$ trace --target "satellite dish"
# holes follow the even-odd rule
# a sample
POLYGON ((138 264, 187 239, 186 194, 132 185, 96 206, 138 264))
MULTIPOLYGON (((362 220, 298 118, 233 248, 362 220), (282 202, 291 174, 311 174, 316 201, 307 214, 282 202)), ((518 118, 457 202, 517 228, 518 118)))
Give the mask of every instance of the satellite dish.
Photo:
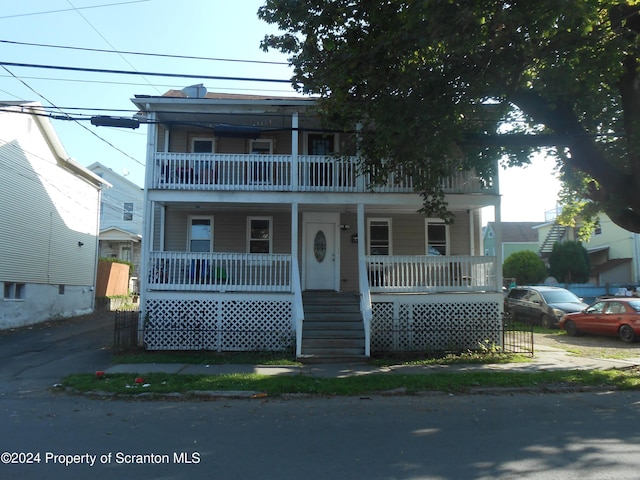
POLYGON ((128 169, 124 168, 123 167, 122 173, 124 177, 125 175, 125 177, 129 175, 129 173, 130 173, 128 169))

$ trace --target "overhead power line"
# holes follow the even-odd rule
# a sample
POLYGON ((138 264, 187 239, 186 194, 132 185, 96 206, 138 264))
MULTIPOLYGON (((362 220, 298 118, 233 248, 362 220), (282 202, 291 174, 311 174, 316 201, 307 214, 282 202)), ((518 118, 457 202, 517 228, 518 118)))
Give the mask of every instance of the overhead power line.
POLYGON ((288 65, 287 62, 264 61, 258 60, 237 59, 209 57, 166 54, 153 53, 102 49, 60 45, 42 44, 4 40, 0 39, 0 43, 48 48, 67 49, 79 51, 83 51, 103 53, 113 53, 127 55, 133 55, 154 57, 180 59, 191 60, 199 60, 244 63, 275 65, 288 65))
POLYGON ((188 78, 214 80, 243 81, 276 83, 291 83, 292 80, 259 78, 236 77, 201 75, 149 72, 141 72, 121 70, 101 69, 78 67, 72 67, 49 65, 8 62, 0 61, 0 65, 7 66, 31 68, 37 68, 70 71, 111 74, 132 75, 140 75, 166 77, 179 78, 188 78))
POLYGON ((107 7, 124 5, 128 4, 141 3, 151 1, 149 0, 132 0, 123 2, 107 4, 89 6, 74 8, 54 10, 39 12, 35 12, 20 14, 9 15, 0 17, 0 20, 20 17, 42 15, 56 13, 60 13, 72 11, 82 9, 90 9, 107 7))

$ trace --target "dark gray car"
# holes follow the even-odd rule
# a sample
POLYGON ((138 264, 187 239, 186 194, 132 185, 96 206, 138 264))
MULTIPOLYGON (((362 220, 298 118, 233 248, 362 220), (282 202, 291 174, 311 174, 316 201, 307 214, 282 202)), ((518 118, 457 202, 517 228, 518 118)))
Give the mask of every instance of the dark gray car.
POLYGON ((523 287, 516 287, 510 290, 505 300, 505 312, 509 313, 514 320, 543 326, 545 328, 557 328, 559 321, 565 313, 579 312, 589 306, 570 291, 560 287, 540 286, 525 286, 523 287))

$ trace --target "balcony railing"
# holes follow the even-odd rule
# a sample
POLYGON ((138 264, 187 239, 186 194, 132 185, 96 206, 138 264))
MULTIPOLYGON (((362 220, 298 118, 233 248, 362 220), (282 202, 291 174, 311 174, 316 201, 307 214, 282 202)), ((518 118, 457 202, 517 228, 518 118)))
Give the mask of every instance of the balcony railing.
POLYGON ((162 252, 151 252, 149 264, 148 288, 152 290, 250 292, 292 292, 291 269, 291 254, 254 254, 220 253, 162 252))
MULTIPOLYGON (((199 154, 160 152, 154 156, 152 189, 189 190, 303 191, 316 192, 369 192, 370 180, 358 174, 356 157, 335 158, 330 156, 298 155, 294 165, 294 156, 288 155, 199 154)), ((479 193, 492 194, 496 191, 492 185, 486 185, 472 172, 459 172, 441 182, 446 193, 479 193)), ((413 193, 413 184, 409 176, 394 175, 385 185, 373 188, 373 192, 388 193, 413 193)))
POLYGON ((457 292, 498 291, 495 273, 496 257, 480 256, 388 256, 374 255, 366 257, 367 271, 369 279, 369 284, 372 292, 457 292))

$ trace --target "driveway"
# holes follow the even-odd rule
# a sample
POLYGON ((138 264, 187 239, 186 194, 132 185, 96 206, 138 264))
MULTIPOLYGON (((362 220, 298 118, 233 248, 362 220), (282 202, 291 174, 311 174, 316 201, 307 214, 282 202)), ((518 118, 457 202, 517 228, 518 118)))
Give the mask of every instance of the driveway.
POLYGON ((640 360, 640 342, 628 344, 623 342, 617 337, 609 337, 590 335, 583 335, 576 337, 572 337, 563 332, 558 331, 553 333, 534 333, 534 349, 538 346, 543 345, 562 349, 574 354, 584 356, 595 358, 626 359, 631 359, 640 360))

